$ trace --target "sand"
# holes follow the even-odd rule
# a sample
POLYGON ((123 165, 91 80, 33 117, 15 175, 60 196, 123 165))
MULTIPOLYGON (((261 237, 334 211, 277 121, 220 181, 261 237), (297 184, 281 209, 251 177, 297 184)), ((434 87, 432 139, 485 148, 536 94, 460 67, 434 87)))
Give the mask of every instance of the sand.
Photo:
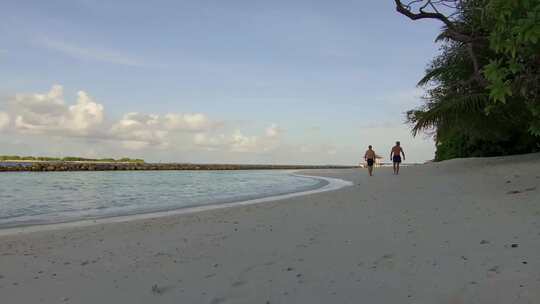
POLYGON ((365 169, 319 170, 306 173, 352 181, 355 185, 337 190, 251 205, 155 218, 4 235, 0 236, 0 303, 356 303, 540 303, 540 154, 504 158, 467 159, 403 168, 400 176, 393 176, 390 168, 378 169, 370 179, 365 169))

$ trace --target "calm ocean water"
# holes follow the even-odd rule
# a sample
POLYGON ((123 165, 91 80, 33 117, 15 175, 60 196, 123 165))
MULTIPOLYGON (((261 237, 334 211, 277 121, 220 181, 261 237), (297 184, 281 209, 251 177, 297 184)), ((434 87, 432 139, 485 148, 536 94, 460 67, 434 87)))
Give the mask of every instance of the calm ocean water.
POLYGON ((118 171, 100 172, 34 172, 4 173, 0 174, 0 227, 8 227, 22 225, 52 223, 169 210, 211 204, 227 203, 315 189, 323 186, 326 182, 313 178, 293 175, 284 171, 118 171))

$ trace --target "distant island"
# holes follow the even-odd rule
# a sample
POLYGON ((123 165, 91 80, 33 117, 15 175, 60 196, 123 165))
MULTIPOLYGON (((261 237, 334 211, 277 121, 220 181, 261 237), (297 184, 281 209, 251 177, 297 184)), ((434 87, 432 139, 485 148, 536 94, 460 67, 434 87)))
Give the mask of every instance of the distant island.
POLYGON ((182 163, 148 163, 141 159, 122 158, 118 159, 108 158, 94 159, 78 157, 65 157, 61 158, 49 157, 17 156, 8 156, 4 155, 0 157, 0 172, 5 171, 65 171, 133 171, 164 170, 272 170, 279 169, 283 170, 302 169, 333 169, 356 168, 359 166, 316 165, 282 165, 260 164, 204 164, 182 163))
POLYGON ((142 159, 134 159, 125 157, 120 159, 108 158, 93 159, 91 158, 75 157, 71 156, 60 158, 57 157, 29 156, 5 155, 0 155, 0 161, 18 161, 16 162, 24 161, 33 162, 37 161, 46 162, 56 161, 65 162, 109 162, 132 163, 143 163, 146 162, 142 159))

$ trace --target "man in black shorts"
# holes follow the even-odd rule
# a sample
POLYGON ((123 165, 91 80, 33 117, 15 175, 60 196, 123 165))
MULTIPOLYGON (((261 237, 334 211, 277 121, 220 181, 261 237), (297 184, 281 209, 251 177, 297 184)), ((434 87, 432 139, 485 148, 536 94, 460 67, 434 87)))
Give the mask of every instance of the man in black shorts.
POLYGON ((365 154, 364 158, 367 163, 368 171, 370 176, 372 176, 374 163, 375 161, 376 155, 370 144, 365 154))
POLYGON ((395 175, 399 175, 400 164, 402 160, 400 155, 403 155, 403 160, 405 160, 405 155, 403 150, 400 145, 400 141, 397 141, 395 146, 394 146, 391 151, 390 158, 393 162, 393 170, 395 175))

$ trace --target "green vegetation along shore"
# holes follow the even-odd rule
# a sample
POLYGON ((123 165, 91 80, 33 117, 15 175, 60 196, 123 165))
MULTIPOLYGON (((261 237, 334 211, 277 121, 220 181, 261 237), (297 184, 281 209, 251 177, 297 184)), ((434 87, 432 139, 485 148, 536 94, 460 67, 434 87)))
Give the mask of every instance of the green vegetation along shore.
POLYGON ((38 161, 54 161, 71 162, 75 161, 82 162, 107 162, 142 163, 146 162, 142 159, 120 158, 119 159, 109 158, 93 159, 89 158, 75 157, 70 156, 61 158, 53 157, 44 157, 40 156, 36 157, 32 156, 3 155, 0 155, 0 161, 31 161, 29 162, 38 161))
POLYGON ((424 104, 408 112, 407 118, 414 135, 421 132, 433 135, 436 142, 436 161, 461 157, 472 157, 493 156, 528 153, 540 151, 540 0, 457 0, 437 1, 431 0, 415 1, 409 0, 405 1, 395 0, 397 11, 412 20, 431 19, 444 25, 436 41, 441 43, 441 53, 432 60, 418 86, 425 88, 424 104), (448 13, 450 7, 454 13, 448 13))
POLYGON ((78 157, 65 157, 61 158, 49 157, 17 156, 9 155, 0 155, 0 172, 17 171, 116 171, 173 170, 271 170, 278 169, 285 170, 308 169, 334 169, 353 168, 357 166, 314 165, 275 165, 253 164, 203 164, 181 163, 148 163, 141 159, 121 158, 117 159, 109 158, 94 159, 78 157))
POLYGON ((230 164, 200 164, 178 163, 154 163, 132 162, 96 162, 50 161, 42 162, 38 161, 30 162, 25 162, 4 163, 0 162, 0 172, 4 172, 31 171, 35 172, 46 171, 132 171, 165 170, 274 170, 278 169, 282 170, 317 169, 339 169, 356 168, 353 166, 341 166, 325 165, 319 166, 297 165, 252 165, 230 164))

